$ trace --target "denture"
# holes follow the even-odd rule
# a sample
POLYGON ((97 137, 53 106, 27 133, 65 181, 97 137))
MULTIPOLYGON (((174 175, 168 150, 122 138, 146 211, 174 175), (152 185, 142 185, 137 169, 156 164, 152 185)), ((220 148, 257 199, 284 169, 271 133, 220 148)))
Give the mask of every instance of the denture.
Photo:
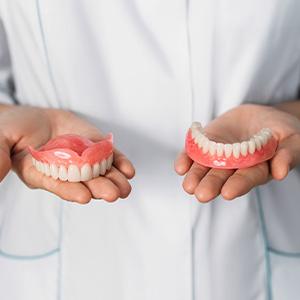
POLYGON ((239 142, 231 144, 225 144, 210 140, 206 135, 203 128, 199 122, 194 122, 188 131, 186 136, 185 147, 186 152, 191 159, 201 165, 212 168, 225 169, 237 169, 250 167, 268 160, 274 156, 277 146, 277 141, 269 128, 264 128, 255 134, 246 141, 239 142))
POLYGON ((113 137, 111 133, 105 138, 98 142, 94 142, 84 137, 78 135, 68 134, 50 140, 40 148, 36 150, 29 146, 28 149, 32 157, 32 162, 37 170, 47 176, 64 181, 74 182, 87 181, 102 175, 103 176, 109 169, 110 171, 113 161, 113 137))

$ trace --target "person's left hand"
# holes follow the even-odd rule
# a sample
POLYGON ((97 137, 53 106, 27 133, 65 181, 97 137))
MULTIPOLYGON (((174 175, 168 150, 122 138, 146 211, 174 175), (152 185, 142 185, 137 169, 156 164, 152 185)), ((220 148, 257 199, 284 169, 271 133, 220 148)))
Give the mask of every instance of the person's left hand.
POLYGON ((233 170, 212 169, 205 167, 193 162, 184 151, 180 153, 175 162, 175 170, 180 175, 185 175, 183 183, 183 187, 186 192, 190 194, 194 194, 199 201, 206 202, 212 200, 221 194, 224 199, 230 200, 248 193, 253 187, 267 183, 270 179, 283 180, 291 169, 300 163, 300 120, 290 114, 273 107, 250 104, 246 104, 237 107, 225 113, 208 124, 205 130, 208 137, 220 142, 230 143, 245 140, 263 128, 270 128, 278 141, 278 147, 274 156, 270 161, 261 163, 255 166, 243 169, 233 170))

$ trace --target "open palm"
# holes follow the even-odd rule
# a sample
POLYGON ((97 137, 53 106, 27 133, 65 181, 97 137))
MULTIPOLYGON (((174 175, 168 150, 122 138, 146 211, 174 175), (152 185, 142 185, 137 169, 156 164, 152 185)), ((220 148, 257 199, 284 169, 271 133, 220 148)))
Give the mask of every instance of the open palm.
POLYGON ((184 151, 178 156, 175 162, 175 170, 180 175, 185 175, 183 183, 183 187, 186 192, 190 194, 194 194, 199 201, 204 202, 208 202, 221 194, 226 199, 230 200, 247 193, 256 186, 266 183, 273 178, 279 180, 285 179, 290 169, 300 162, 300 121, 295 117, 287 113, 275 108, 266 106, 246 104, 248 105, 242 105, 225 113, 208 124, 205 131, 209 138, 218 142, 233 143, 245 140, 263 128, 270 128, 278 141, 278 147, 274 156, 270 161, 261 163, 249 168, 233 170, 226 170, 210 168, 202 166, 192 161, 184 151))
POLYGON ((30 145, 36 148, 44 144, 50 139, 60 135, 73 133, 81 135, 96 141, 100 140, 103 136, 98 129, 89 123, 70 112, 56 109, 45 109, 29 107, 18 107, 12 106, 0 114, 0 181, 4 178, 8 172, 12 167, 25 184, 31 188, 40 188, 56 194, 63 199, 80 203, 88 203, 92 198, 101 199, 112 202, 118 199, 127 197, 131 191, 131 187, 128 180, 134 176, 134 168, 128 159, 116 149, 114 151, 114 163, 112 169, 104 176, 99 177, 83 183, 63 182, 44 175, 36 170, 32 163, 31 158, 27 151, 27 146, 30 145))

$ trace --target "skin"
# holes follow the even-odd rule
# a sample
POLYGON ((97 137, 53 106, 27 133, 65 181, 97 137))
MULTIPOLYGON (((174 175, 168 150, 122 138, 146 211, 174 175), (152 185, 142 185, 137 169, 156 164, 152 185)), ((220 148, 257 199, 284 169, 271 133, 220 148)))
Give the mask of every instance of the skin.
POLYGON ((216 141, 227 143, 231 143, 248 139, 252 135, 257 132, 262 128, 267 127, 271 129, 278 140, 278 148, 274 156, 271 160, 249 168, 234 170, 223 170, 204 167, 194 162, 188 157, 184 151, 179 154, 175 162, 175 171, 180 175, 184 175, 183 186, 184 190, 188 193, 195 196, 200 202, 208 202, 220 195, 227 200, 232 200, 247 193, 255 187, 266 183, 273 179, 278 180, 283 180, 288 174, 290 170, 300 163, 300 101, 293 101, 280 104, 272 107, 263 105, 247 104, 239 106, 223 114, 209 123, 205 130, 208 137, 216 141))
POLYGON ((131 188, 129 181, 134 175, 135 171, 131 162, 118 150, 114 148, 114 163, 112 169, 103 177, 96 178, 84 183, 76 183, 64 182, 45 176, 36 170, 32 164, 31 157, 27 151, 27 146, 30 145, 37 148, 44 144, 50 139, 63 134, 74 133, 84 136, 94 141, 100 140, 103 136, 99 130, 91 124, 75 115, 74 113, 57 109, 46 109, 26 106, 0 105, 0 182, 4 179, 10 169, 13 169, 22 181, 31 189, 42 189, 50 192, 65 200, 85 204, 90 202, 92 198, 97 199, 102 199, 108 202, 113 202, 120 198, 125 198, 129 195, 131 188))

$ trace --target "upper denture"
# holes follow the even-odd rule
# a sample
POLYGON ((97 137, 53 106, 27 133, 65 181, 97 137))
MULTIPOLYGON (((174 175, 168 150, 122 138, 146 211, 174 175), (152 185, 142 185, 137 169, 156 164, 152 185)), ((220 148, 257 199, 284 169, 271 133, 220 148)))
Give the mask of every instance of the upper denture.
POLYGON ((186 152, 193 160, 205 166, 216 168, 232 169, 249 167, 271 158, 275 153, 277 146, 277 142, 273 135, 271 130, 267 128, 262 129, 251 137, 246 141, 239 142, 231 144, 225 144, 210 140, 206 135, 200 123, 194 122, 188 132, 186 138, 186 152))
POLYGON ((106 171, 111 168, 113 157, 113 137, 111 133, 105 138, 97 142, 94 142, 82 136, 72 134, 68 134, 57 137, 51 140, 37 150, 36 150, 29 146, 28 148, 33 158, 33 163, 38 170, 48 176, 51 176, 55 179, 59 178, 59 180, 76 182, 89 180, 100 175, 104 175, 106 171))

